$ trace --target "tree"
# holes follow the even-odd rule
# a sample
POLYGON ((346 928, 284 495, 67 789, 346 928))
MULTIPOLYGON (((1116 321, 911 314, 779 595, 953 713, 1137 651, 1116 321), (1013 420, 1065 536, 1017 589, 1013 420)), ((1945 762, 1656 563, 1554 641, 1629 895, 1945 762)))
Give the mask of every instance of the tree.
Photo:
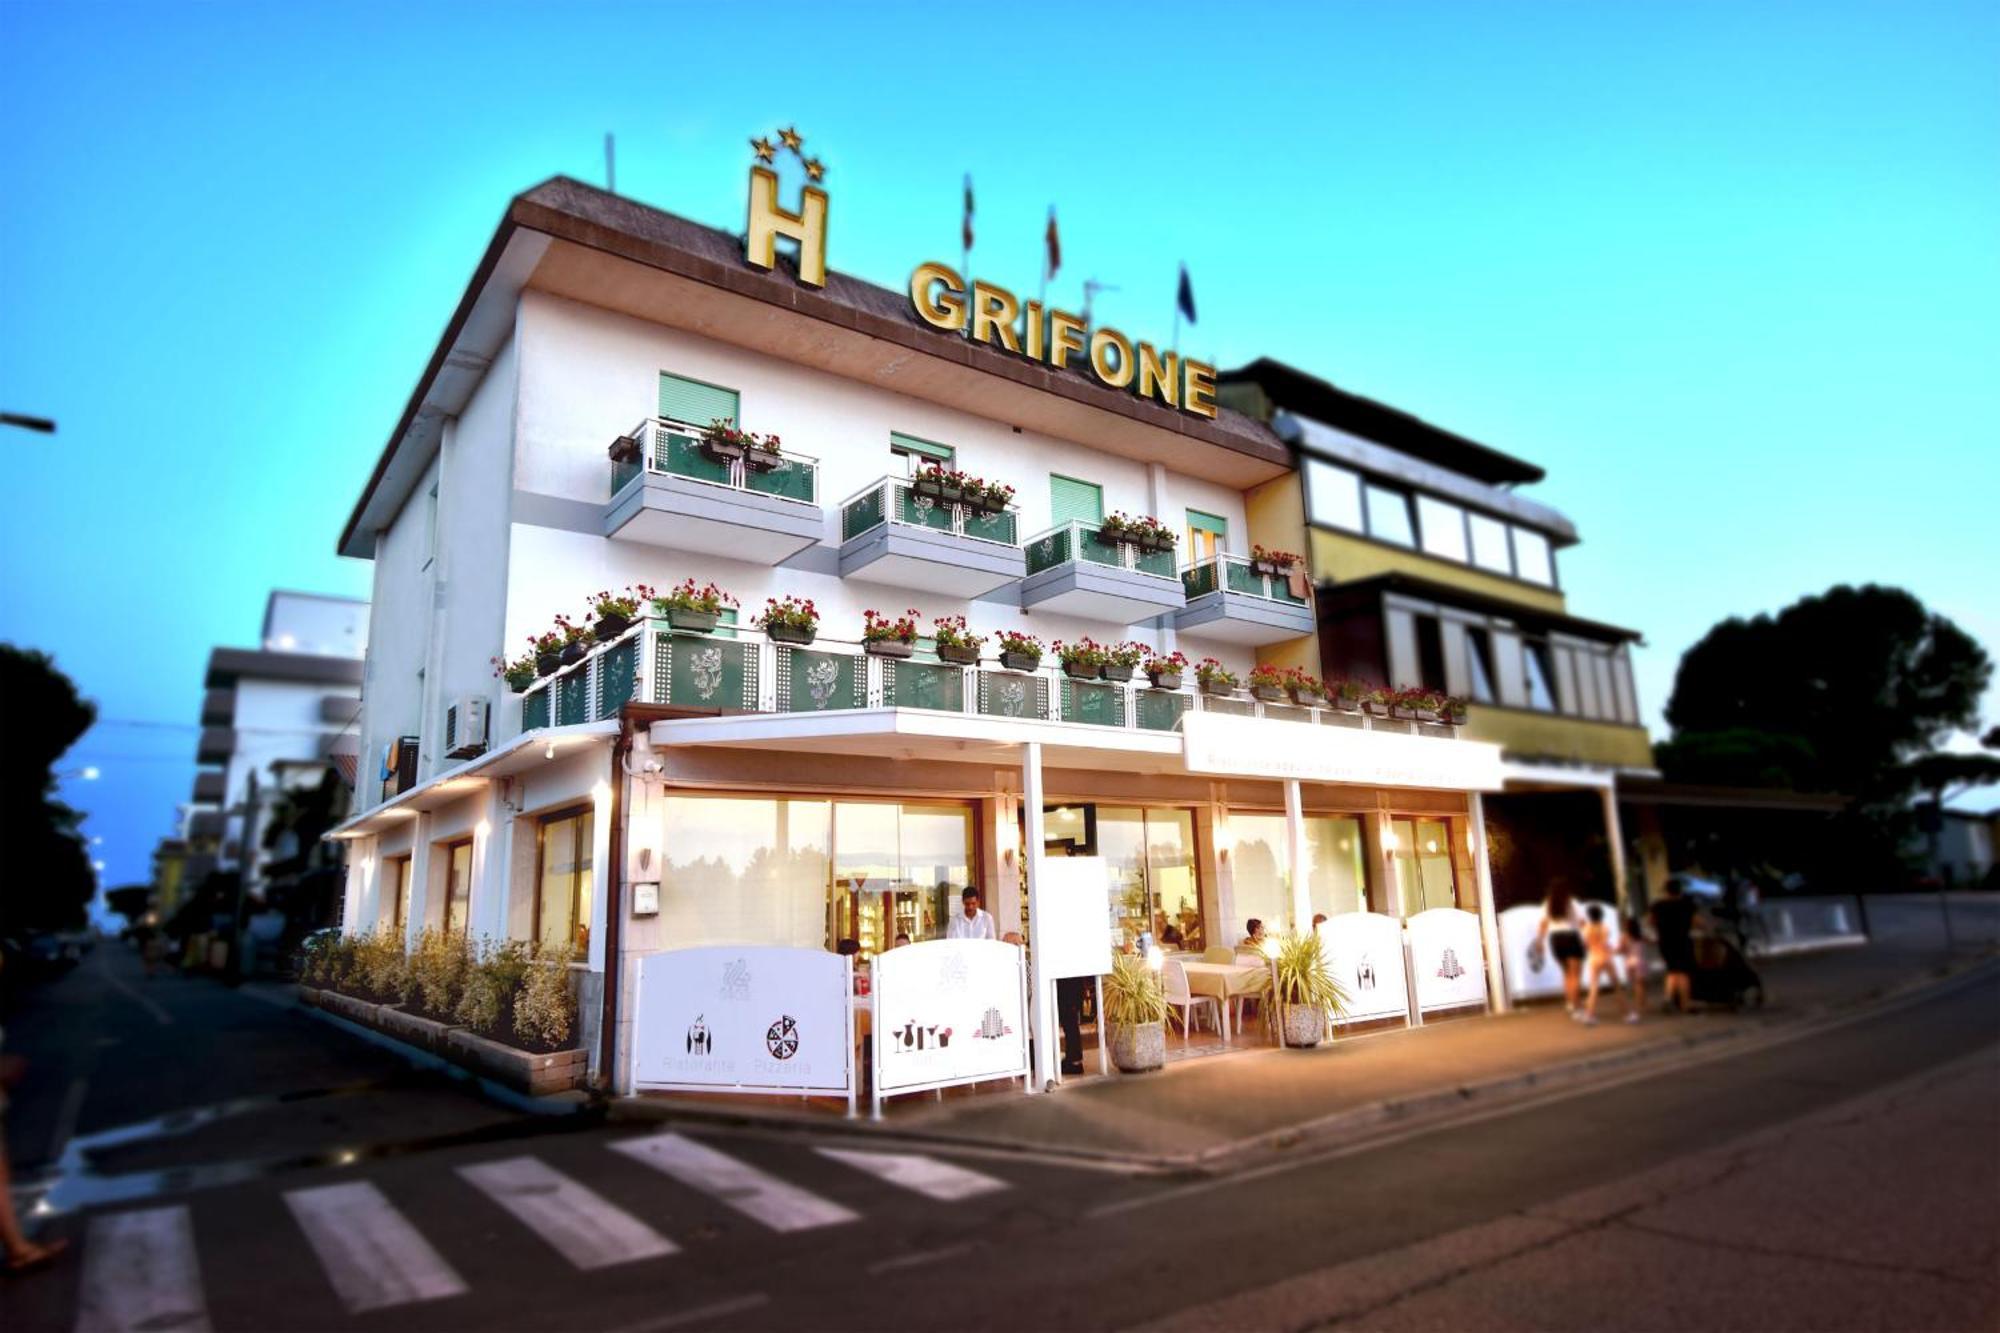
POLYGON ((135 927, 150 908, 153 889, 150 884, 134 884, 108 890, 104 895, 107 904, 111 910, 125 917, 129 927, 135 927))
POLYGON ((0 643, 0 697, 7 698, 16 726, 0 756, 0 836, 11 860, 7 875, 0 879, 0 934, 23 930, 72 929, 83 927, 96 883, 79 829, 82 815, 55 799, 55 764, 95 720, 95 706, 79 696, 72 681, 56 667, 48 654, 0 643))

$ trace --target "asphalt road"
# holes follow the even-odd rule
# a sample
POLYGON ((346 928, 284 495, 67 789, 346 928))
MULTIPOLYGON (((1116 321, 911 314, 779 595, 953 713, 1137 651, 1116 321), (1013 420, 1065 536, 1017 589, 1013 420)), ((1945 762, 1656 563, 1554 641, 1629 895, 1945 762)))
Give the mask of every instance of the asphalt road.
POLYGON ((16 1158, 49 1157, 60 1212, 49 1226, 77 1243, 63 1267, 0 1285, 0 1328, 13 1329, 504 1329, 837 1328, 1390 1327, 1961 1329, 2000 1327, 2000 1100, 2000 972, 1974 973, 1914 1001, 1790 1041, 1304 1158, 1280 1157, 1224 1178, 1169 1178, 871 1143, 871 1159, 828 1155, 851 1141, 769 1133, 549 1124, 491 1106, 449 1081, 411 1076, 382 1052, 274 1004, 196 980, 139 981, 129 958, 108 945, 40 1002, 23 1036, 45 1082, 22 1099, 16 1158), (219 1111, 112 1142, 114 1127, 157 1113, 146 1086, 219 1111), (343 1159, 342 1144, 389 1146, 343 1159))

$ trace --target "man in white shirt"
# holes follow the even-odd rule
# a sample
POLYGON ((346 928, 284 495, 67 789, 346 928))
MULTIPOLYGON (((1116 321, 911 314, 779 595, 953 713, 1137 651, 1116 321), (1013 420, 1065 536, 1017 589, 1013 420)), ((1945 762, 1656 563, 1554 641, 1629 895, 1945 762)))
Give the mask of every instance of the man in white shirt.
POLYGON ((997 940, 998 936, 993 916, 982 909, 979 891, 971 886, 962 891, 962 913, 952 915, 947 932, 947 939, 974 939, 997 940))

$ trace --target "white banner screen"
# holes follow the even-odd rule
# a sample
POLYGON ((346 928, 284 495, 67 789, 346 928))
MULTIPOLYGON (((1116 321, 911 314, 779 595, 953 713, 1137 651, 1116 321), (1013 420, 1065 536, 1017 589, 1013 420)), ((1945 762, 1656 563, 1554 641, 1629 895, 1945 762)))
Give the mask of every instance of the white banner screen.
POLYGON ((1484 1005, 1488 997, 1478 914, 1457 908, 1435 908, 1415 914, 1407 923, 1419 1011, 1484 1005))
POLYGON ((634 1032, 634 1085, 641 1088, 721 1089, 746 1092, 847 1094, 853 1086, 853 1041, 850 960, 823 950, 723 945, 648 955, 640 961, 634 1032))
POLYGON ((875 1080, 878 1094, 902 1093, 980 1080, 1023 1076, 1028 1066, 1027 1022, 1024 1011, 1023 952, 1018 946, 987 940, 938 940, 903 946, 875 956, 872 974, 874 1018, 875 1080))
POLYGON ((1400 919, 1389 915, 1363 911, 1339 914, 1322 923, 1318 929, 1333 977, 1349 997, 1343 1021, 1368 1021, 1391 1017, 1408 1018, 1408 1001, 1400 919))

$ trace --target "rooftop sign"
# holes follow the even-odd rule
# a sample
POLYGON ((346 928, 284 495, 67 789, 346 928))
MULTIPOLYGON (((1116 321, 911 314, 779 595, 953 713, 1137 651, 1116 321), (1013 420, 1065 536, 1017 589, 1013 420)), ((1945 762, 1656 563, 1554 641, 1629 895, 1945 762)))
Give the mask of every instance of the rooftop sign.
POLYGON ((1191 773, 1253 778, 1460 791, 1500 791, 1504 785, 1500 746, 1491 743, 1396 734, 1195 711, 1182 716, 1185 767, 1191 773))

